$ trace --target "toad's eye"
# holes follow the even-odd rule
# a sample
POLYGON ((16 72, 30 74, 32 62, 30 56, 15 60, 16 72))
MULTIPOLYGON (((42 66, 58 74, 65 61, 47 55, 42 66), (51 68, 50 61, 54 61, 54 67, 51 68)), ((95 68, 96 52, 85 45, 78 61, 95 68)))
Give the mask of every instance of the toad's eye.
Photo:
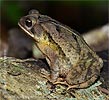
POLYGON ((25 21, 25 23, 28 28, 32 27, 32 20, 29 18, 28 17, 25 21))

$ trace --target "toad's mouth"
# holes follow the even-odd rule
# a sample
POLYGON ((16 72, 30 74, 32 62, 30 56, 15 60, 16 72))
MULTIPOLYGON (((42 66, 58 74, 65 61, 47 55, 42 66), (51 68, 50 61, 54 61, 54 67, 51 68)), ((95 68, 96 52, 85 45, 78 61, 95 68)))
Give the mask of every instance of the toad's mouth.
POLYGON ((27 30, 18 22, 18 24, 22 30, 28 34, 35 42, 38 42, 35 38, 32 32, 31 32, 27 30))

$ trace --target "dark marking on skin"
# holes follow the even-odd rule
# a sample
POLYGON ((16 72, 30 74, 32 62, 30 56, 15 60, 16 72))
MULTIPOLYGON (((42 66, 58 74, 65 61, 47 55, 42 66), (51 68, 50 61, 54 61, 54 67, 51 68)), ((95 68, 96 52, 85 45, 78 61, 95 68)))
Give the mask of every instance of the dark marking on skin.
POLYGON ((31 30, 32 33, 34 34, 35 33, 34 26, 31 30))
POLYGON ((60 33, 61 31, 59 26, 56 26, 56 30, 60 33))
POLYGON ((71 48, 73 47, 75 49, 73 45, 71 44, 68 45, 70 49, 71 48))
POLYGON ((40 14, 38 17, 38 20, 42 19, 41 18, 40 14))
POLYGON ((89 58, 92 58, 92 55, 89 51, 88 54, 87 54, 89 58))
POLYGON ((93 71, 99 75, 100 71, 97 69, 96 69, 93 71))
POLYGON ((92 74, 92 69, 89 67, 87 71, 86 76, 85 78, 90 76, 91 78, 91 76, 93 73, 92 74))
POLYGON ((64 56, 66 58, 64 53, 59 45, 55 42, 54 41, 50 35, 50 34, 46 32, 48 36, 48 38, 50 41, 49 42, 53 43, 51 44, 56 44, 58 49, 60 49, 58 50, 62 52, 59 52, 59 54, 64 56))
POLYGON ((71 49, 68 49, 68 52, 71 52, 71 49))
POLYGON ((88 52, 88 54, 87 54, 89 58, 93 58, 92 61, 93 59, 92 64, 93 62, 97 62, 99 61, 95 58, 97 57, 94 57, 92 53, 88 52))
POLYGON ((81 73, 78 73, 78 71, 74 69, 75 70, 73 70, 71 75, 75 75, 71 78, 74 79, 76 78, 74 77, 76 77, 81 73))
POLYGON ((72 35, 77 44, 77 46, 75 50, 76 50, 79 55, 80 55, 81 50, 80 43, 81 39, 80 41, 76 35, 72 33, 72 35))
POLYGON ((92 63, 93 65, 92 61, 91 63, 88 67, 87 73, 86 74, 85 79, 88 79, 89 75, 91 78, 91 71, 93 74, 93 70, 90 68, 93 67, 92 63))
POLYGON ((73 33, 72 35, 73 37, 76 41, 77 42, 78 42, 77 38, 73 33))

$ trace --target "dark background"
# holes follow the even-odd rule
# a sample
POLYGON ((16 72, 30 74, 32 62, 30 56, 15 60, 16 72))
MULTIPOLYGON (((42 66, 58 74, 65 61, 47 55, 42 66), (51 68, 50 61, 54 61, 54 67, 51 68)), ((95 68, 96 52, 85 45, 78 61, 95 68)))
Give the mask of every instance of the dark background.
POLYGON ((81 33, 85 32, 94 28, 101 26, 105 24, 107 24, 108 20, 108 0, 81 0, 73 1, 75 0, 66 1, 68 0, 60 1, 61 0, 53 1, 49 1, 43 0, 45 1, 39 0, 40 1, 36 0, 31 1, 27 0, 2 0, 1 2, 0 0, 1 14, 1 26, 5 28, 3 29, 6 29, 6 31, 11 28, 16 27, 19 20, 22 16, 27 15, 29 10, 34 9, 40 10, 38 11, 42 14, 43 14, 47 15, 61 22, 62 23, 67 25, 81 33))

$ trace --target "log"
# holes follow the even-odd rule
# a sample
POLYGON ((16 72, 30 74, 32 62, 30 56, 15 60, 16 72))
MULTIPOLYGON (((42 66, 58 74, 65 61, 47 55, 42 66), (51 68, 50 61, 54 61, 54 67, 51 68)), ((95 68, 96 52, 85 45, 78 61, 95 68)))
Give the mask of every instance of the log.
POLYGON ((104 93, 103 93, 97 88, 101 83, 102 82, 98 81, 91 86, 85 89, 73 89, 67 90, 67 86, 58 84, 59 85, 54 85, 51 83, 46 80, 48 79, 43 78, 41 74, 42 69, 48 72, 48 68, 45 63, 44 63, 40 60, 32 59, 28 59, 22 60, 10 57, 0 57, 0 100, 109 100, 109 93, 108 95, 104 93))

